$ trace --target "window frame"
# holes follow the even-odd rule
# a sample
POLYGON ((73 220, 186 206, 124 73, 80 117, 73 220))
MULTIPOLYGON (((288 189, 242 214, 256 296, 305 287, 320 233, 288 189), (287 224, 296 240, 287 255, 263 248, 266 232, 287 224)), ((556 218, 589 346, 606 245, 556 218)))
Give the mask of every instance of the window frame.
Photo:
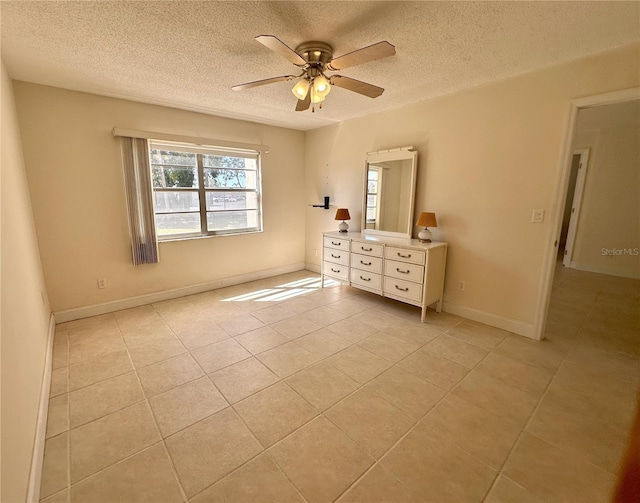
POLYGON ((162 140, 149 140, 148 150, 151 175, 151 188, 153 195, 153 206, 154 222, 158 241, 173 241, 263 232, 262 181, 261 151, 220 146, 195 144, 162 140), (194 168, 198 183, 196 187, 154 187, 153 178, 153 169, 160 164, 152 162, 152 150, 160 150, 168 152, 179 152, 195 154, 196 160, 196 165, 184 167, 194 168), (205 166, 204 155, 255 159, 256 169, 246 169, 228 168, 235 171, 255 172, 255 189, 247 188, 217 187, 213 188, 205 186, 205 171, 210 166, 205 166), (208 230, 207 215, 219 212, 241 212, 244 211, 256 211, 257 226, 218 230, 208 230), (189 192, 198 194, 198 211, 169 211, 159 212, 156 206, 156 193, 164 192, 189 192), (228 194, 229 192, 249 194, 255 194, 256 203, 255 208, 244 208, 217 210, 207 209, 207 193, 219 193, 228 194), (176 234, 162 234, 158 226, 158 215, 179 215, 182 214, 195 214, 199 216, 200 232, 188 232, 176 234))

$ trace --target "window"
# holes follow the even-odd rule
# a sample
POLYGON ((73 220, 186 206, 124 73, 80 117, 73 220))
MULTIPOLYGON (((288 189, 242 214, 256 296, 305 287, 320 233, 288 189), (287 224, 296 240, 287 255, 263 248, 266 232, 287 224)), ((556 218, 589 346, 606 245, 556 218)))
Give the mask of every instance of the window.
POLYGON ((149 146, 153 189, 154 193, 156 230, 159 240, 238 233, 257 232, 262 231, 261 188, 259 153, 255 151, 201 146, 182 143, 151 140, 149 146))
POLYGON ((367 184, 366 207, 366 218, 365 227, 368 229, 376 229, 376 223, 378 219, 378 200, 380 189, 381 180, 380 179, 380 168, 376 167, 370 166, 367 172, 367 184))

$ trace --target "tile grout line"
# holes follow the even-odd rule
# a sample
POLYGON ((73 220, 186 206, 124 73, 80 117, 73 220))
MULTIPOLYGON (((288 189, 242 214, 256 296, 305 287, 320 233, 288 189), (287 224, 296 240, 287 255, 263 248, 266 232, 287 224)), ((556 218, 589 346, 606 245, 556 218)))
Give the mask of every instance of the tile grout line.
MULTIPOLYGON (((135 456, 157 444, 162 442, 164 445, 164 439, 159 429, 155 415, 145 394, 144 388, 140 386, 143 394, 143 398, 133 403, 127 405, 109 413, 77 426, 72 429, 75 429, 90 424, 103 418, 132 406, 143 403, 146 403, 150 411, 160 439, 150 445, 146 446, 141 449, 130 454, 121 459, 101 468, 97 471, 90 474, 77 481, 72 484, 69 481, 69 487, 74 486, 118 464, 135 456)), ((179 482, 172 458, 169 456, 173 472, 179 482)), ((141 383, 134 367, 134 370, 128 372, 135 372, 139 385, 141 383)), ((168 455, 167 449, 165 444, 164 449, 165 453, 168 455)), ((182 491, 180 483, 179 486, 182 491)))
MULTIPOLYGON (((556 372, 550 382, 546 390, 544 396, 548 393, 549 389, 555 380, 562 366, 569 360, 569 356, 575 351, 580 332, 585 324, 589 322, 586 314, 579 326, 579 329, 571 344, 571 348, 566 352, 564 357, 556 372)), ((557 449, 558 449, 564 452, 572 452, 572 450, 558 445, 531 433, 529 434, 533 436, 557 449)), ((606 472, 612 476, 617 477, 616 473, 611 472, 608 468, 598 465, 587 459, 586 462, 606 472)), ((593 308, 597 303, 597 297, 604 292, 600 287, 596 292, 596 297, 592 302, 590 307, 593 308)), ((606 352, 610 352, 627 356, 629 356, 622 352, 614 350, 600 348, 596 347, 596 348, 606 352)), ((539 407, 537 407, 527 424, 528 425, 533 418, 533 416, 539 407)), ((562 385, 558 387, 562 389, 562 385)), ((541 397, 540 404, 542 401, 541 397)))
MULTIPOLYGON (((223 475, 223 476, 206 487, 194 496, 194 498, 227 478, 240 470, 257 458, 264 454, 269 455, 269 457, 274 463, 278 467, 279 471, 283 473, 292 484, 296 491, 300 492, 297 486, 291 481, 286 473, 272 458, 269 452, 270 449, 287 438, 292 434, 308 424, 321 415, 319 414, 308 420, 284 437, 268 447, 264 447, 264 446, 255 435, 253 431, 246 422, 240 413, 237 412, 234 405, 244 400, 244 399, 229 405, 229 406, 240 419, 262 450, 257 454, 248 459, 238 466, 223 475)), ((281 383, 285 384, 283 379, 249 396, 252 396, 260 392, 273 387, 281 383)), ((207 417, 210 417, 222 411, 219 411, 207 417)), ((304 502, 308 501, 303 496, 304 502)))
MULTIPOLYGON (((135 374, 147 407, 151 415, 154 424, 165 454, 166 455, 184 502, 188 501, 186 494, 172 458, 169 453, 166 443, 159 426, 157 419, 146 392, 139 377, 137 368, 130 353, 129 348, 124 338, 120 325, 116 318, 116 323, 121 337, 127 351, 127 354, 134 369, 135 374)), ((148 446, 134 453, 130 457, 136 455, 151 446, 148 446)))
MULTIPOLYGON (((472 367, 469 368, 469 372, 453 386, 448 390, 442 390, 447 392, 420 418, 416 421, 414 425, 393 444, 382 454, 378 460, 375 460, 374 464, 370 467, 359 477, 339 495, 335 502, 344 495, 371 471, 378 465, 379 465, 389 473, 397 480, 401 483, 401 485, 411 492, 410 488, 409 488, 397 478, 393 472, 384 468, 382 461, 398 444, 414 430, 419 424, 426 417, 441 403, 470 375, 472 371, 479 367, 482 362, 490 356, 493 352, 511 333, 510 333, 504 337, 493 349, 489 350, 487 348, 467 342, 451 335, 447 336, 453 337, 458 341, 472 346, 478 348, 486 350, 487 354, 472 367)), ((371 383, 370 382, 389 371, 399 363, 410 356, 414 353, 423 349, 433 341, 442 336, 465 321, 463 318, 456 323, 442 332, 431 340, 392 366, 363 386, 363 387, 371 383)), ((498 478, 501 469, 495 469, 479 458, 474 454, 469 452, 464 448, 445 440, 448 443, 461 450, 476 460, 490 469, 496 472, 496 476, 494 480, 498 478)), ((490 414, 495 415, 493 412, 475 405, 490 414)), ((407 372, 431 384, 430 382, 410 372, 407 372)), ((436 355, 456 363, 441 355, 436 355)), ((493 485, 489 487, 489 492, 493 485)))
MULTIPOLYGON (((228 408, 230 408, 233 412, 242 422, 253 438, 262 449, 259 453, 247 460, 235 469, 227 473, 219 479, 204 488, 192 497, 194 498, 230 475, 243 467, 262 454, 267 452, 265 448, 257 438, 252 430, 248 426, 240 414, 239 415, 233 406, 222 392, 213 381, 210 374, 206 372, 198 360, 192 355, 190 350, 185 345, 185 349, 198 366, 203 371, 204 375, 217 391, 227 404, 227 407, 217 411, 173 433, 166 438, 168 438, 194 425, 199 423, 228 408)), ((165 450, 171 461, 172 467, 175 473, 176 478, 180 481, 179 477, 172 458, 169 454, 165 439, 160 432, 160 435, 163 441, 165 450)), ((218 371, 236 364, 247 360, 253 356, 252 354, 251 356, 222 368, 218 371)), ((181 481, 179 484, 186 502, 190 501, 186 496, 186 492, 182 486, 181 481)), ((233 338, 224 328, 220 327, 232 340, 233 338)), ((170 326, 169 328, 180 341, 182 344, 182 342, 170 326)), ((155 414, 150 406, 153 415, 155 421, 155 414)), ((281 380, 273 385, 283 381, 276 375, 281 380)), ((175 389, 175 387, 170 389, 175 389)))
POLYGON ((305 503, 309 503, 309 500, 303 495, 301 491, 285 471, 276 461, 272 456, 268 449, 264 451, 265 453, 273 463, 287 479, 292 486, 300 496, 305 503))
MULTIPOLYGON (((395 441, 378 459, 373 458, 374 462, 364 473, 350 484, 334 501, 338 501, 343 496, 372 470, 379 465, 396 479, 404 487, 410 492, 412 492, 393 472, 385 468, 382 461, 399 443, 418 427, 419 423, 426 417, 441 403, 450 395, 453 391, 470 373, 474 369, 491 354, 491 350, 485 356, 474 365, 474 367, 469 368, 469 372, 452 387, 448 390, 443 390, 445 393, 440 399, 436 401, 430 409, 422 415, 419 419, 415 420, 415 424, 395 441)), ((388 369, 383 372, 367 383, 363 387, 368 385, 373 380, 383 375, 394 367, 399 363, 416 352, 426 347, 431 342, 444 335, 450 330, 464 321, 459 319, 459 321, 439 334, 430 341, 411 353, 388 369)), ((453 444, 454 446, 462 450, 485 465, 492 469, 492 468, 483 461, 478 459, 476 456, 453 444)), ((430 384, 434 384, 410 372, 406 372, 430 384)), ((443 389, 438 386, 434 385, 435 386, 442 390, 443 389)), ((379 397, 388 402, 385 398, 379 397)), ((346 432, 342 432, 347 436, 346 432)), ((328 417, 327 420, 331 421, 328 417)), ((340 429, 336 424, 335 426, 340 429)), ((452 443, 447 441, 448 444, 452 443)), ((475 347, 479 347, 474 345, 473 345, 475 347)), ((444 358, 448 360, 445 356, 444 358)), ((349 395, 350 396, 356 392, 349 395)), ((461 341, 467 343, 465 341, 461 341)))
MULTIPOLYGON (((504 462, 497 472, 496 479, 489 490, 487 495, 495 485, 497 478, 501 475, 505 476, 503 469, 509 458, 510 458, 513 451, 519 443, 520 438, 523 432, 525 432, 528 425, 533 418, 548 390, 554 381, 560 369, 567 359, 569 355, 575 348, 575 337, 571 344, 572 348, 568 351, 563 351, 563 357, 559 365, 554 371, 554 373, 543 393, 538 400, 534 409, 531 413, 526 424, 522 427, 518 436, 504 462)), ((493 353, 494 349, 489 352, 489 354, 493 353)), ((586 317, 582 323, 586 323, 586 317)))
MULTIPOLYGON (((441 403, 450 395, 453 391, 467 376, 474 369, 492 352, 488 352, 482 360, 478 361, 460 381, 449 390, 445 392, 445 393, 440 399, 436 401, 430 409, 416 421, 414 425, 402 435, 377 459, 374 458, 374 463, 349 485, 334 501, 338 501, 342 497, 352 488, 356 486, 362 479, 378 465, 389 473, 405 488, 411 493, 413 492, 410 488, 405 485, 392 471, 384 467, 382 463, 383 459, 398 445, 410 434, 414 431, 423 420, 441 403)), ((443 335, 449 330, 459 324, 464 320, 460 320, 451 327, 447 329, 433 339, 432 341, 443 335)), ((463 449, 450 442, 445 440, 448 443, 470 455, 476 460, 477 458, 463 449)), ((430 341, 417 350, 414 353, 427 346, 431 341, 430 341)), ((429 382, 410 372, 407 372, 417 377, 430 384, 429 382)), ((485 462, 479 460, 481 463, 490 468, 485 462)), ((388 369, 378 376, 376 378, 390 370, 388 369)), ((328 417, 327 420, 331 421, 328 417)), ((344 431, 343 433, 348 436, 344 431)))
MULTIPOLYGON (((508 478, 504 471, 504 469, 514 452, 521 443, 521 439, 524 433, 534 436, 532 433, 528 433, 527 429, 533 420, 549 390, 556 379, 559 372, 570 354, 574 349, 574 344, 572 344, 572 348, 567 352, 565 352, 560 363, 555 370, 553 375, 528 418, 521 430, 499 469, 493 483, 482 500, 485 501, 491 491, 496 485, 498 480, 501 475, 508 478)), ((539 495, 525 487, 528 492, 532 492, 536 496, 540 496, 539 495)), ((519 485, 521 485, 516 481, 512 481, 519 485)), ((582 327, 583 321, 579 327, 582 327)), ((547 440, 539 439, 545 442, 547 440)), ((577 338, 577 333, 575 338, 577 338)))
MULTIPOLYGON (((279 380, 276 382, 249 395, 238 401, 233 404, 229 402, 215 384, 211 378, 211 374, 207 373, 197 360, 192 356, 192 357, 200 367, 204 374, 224 398, 228 405, 229 406, 224 408, 230 408, 233 410, 234 414, 238 416, 246 428, 252 436, 257 443, 262 449, 259 453, 252 457, 247 460, 239 466, 235 468, 211 484, 207 486, 201 491, 194 495, 194 498, 228 477, 234 473, 238 472, 238 471, 261 455, 267 454, 272 461, 291 483, 294 488, 300 495, 305 502, 308 501, 304 497, 300 492, 297 486, 291 481, 286 473, 273 460, 268 452, 269 448, 273 447, 273 445, 268 448, 265 448, 255 435, 253 431, 246 422, 242 416, 242 415, 237 412, 234 405, 260 392, 270 388, 278 384, 282 383, 284 384, 295 393, 297 394, 281 377, 274 373, 274 374, 279 380)), ((263 365, 265 364, 255 357, 252 353, 250 357, 249 357, 222 368, 227 368, 235 364, 246 360, 251 358, 255 358, 258 361, 263 365)), ((222 410, 220 410, 192 424, 178 431, 183 431, 183 430, 216 414, 222 410)), ((318 416, 315 416, 306 422, 301 427, 307 424, 318 416)), ((171 436, 178 432, 173 432, 171 436)), ((311 404, 308 405, 315 409, 311 404)), ((230 338, 234 338, 231 335, 230 338)), ((272 373, 271 369, 269 369, 272 373)))

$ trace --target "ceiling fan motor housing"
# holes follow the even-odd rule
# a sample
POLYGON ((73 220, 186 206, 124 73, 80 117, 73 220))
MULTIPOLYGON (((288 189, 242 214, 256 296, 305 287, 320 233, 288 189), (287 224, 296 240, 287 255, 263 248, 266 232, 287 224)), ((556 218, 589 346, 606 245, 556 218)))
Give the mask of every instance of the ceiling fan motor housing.
POLYGON ((333 56, 333 48, 327 43, 316 41, 310 41, 308 42, 304 42, 298 45, 295 50, 296 53, 308 63, 303 68, 310 67, 308 68, 314 67, 318 68, 322 71, 333 56))

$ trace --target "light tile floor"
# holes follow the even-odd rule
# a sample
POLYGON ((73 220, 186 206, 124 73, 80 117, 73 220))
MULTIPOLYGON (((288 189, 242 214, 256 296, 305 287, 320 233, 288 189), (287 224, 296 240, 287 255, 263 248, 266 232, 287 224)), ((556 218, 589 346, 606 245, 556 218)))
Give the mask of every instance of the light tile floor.
POLYGON ((609 500, 636 406, 640 372, 640 282, 559 268, 556 275, 545 341, 537 342, 448 314, 431 312, 422 325, 417 308, 335 284, 321 291, 318 276, 305 271, 59 325, 55 337, 51 394, 41 493, 45 502, 177 502, 181 501, 282 502, 424 502, 600 502, 609 500))

